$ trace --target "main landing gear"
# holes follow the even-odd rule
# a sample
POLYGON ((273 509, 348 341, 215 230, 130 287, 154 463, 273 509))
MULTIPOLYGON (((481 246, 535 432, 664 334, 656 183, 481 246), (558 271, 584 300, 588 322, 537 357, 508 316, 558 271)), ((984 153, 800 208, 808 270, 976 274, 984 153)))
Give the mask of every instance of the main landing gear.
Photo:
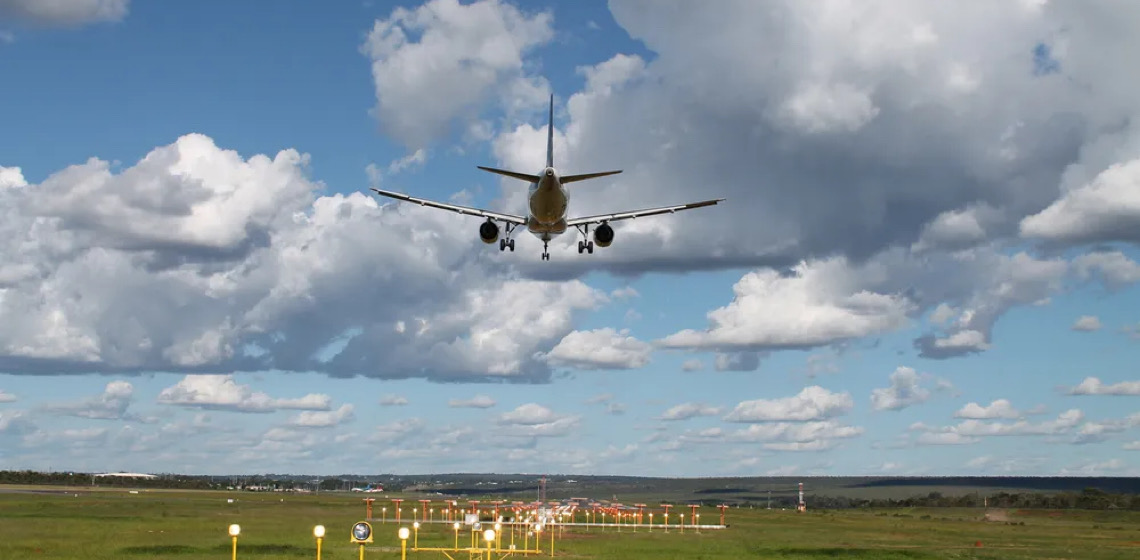
POLYGON ((593 254, 594 250, 594 242, 589 240, 589 224, 585 224, 580 226, 576 226, 578 230, 586 240, 578 242, 578 253, 588 252, 589 254, 593 254))
POLYGON ((514 240, 510 238, 511 234, 517 225, 509 223, 505 225, 505 237, 500 240, 500 251, 503 251, 509 248, 511 252, 514 252, 515 246, 514 240))

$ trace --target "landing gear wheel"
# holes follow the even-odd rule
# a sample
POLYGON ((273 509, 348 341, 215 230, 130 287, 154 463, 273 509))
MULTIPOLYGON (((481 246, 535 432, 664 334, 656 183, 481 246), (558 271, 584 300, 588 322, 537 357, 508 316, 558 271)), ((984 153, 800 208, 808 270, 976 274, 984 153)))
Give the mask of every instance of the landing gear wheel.
POLYGON ((506 249, 507 245, 507 240, 503 239, 500 239, 499 246, 500 244, 500 251, 504 251, 506 249))
POLYGON ((594 250, 594 242, 590 241, 591 242, 586 242, 585 247, 587 251, 589 254, 593 254, 594 250))
POLYGON ((582 254, 586 248, 586 246, 584 242, 580 241, 578 243, 578 254, 582 254))
POLYGON ((508 240, 506 245, 512 253, 515 249, 515 243, 513 239, 509 239, 511 240, 508 240))
POLYGON ((546 260, 547 261, 549 260, 548 245, 548 241, 544 241, 544 248, 542 256, 542 260, 546 260))

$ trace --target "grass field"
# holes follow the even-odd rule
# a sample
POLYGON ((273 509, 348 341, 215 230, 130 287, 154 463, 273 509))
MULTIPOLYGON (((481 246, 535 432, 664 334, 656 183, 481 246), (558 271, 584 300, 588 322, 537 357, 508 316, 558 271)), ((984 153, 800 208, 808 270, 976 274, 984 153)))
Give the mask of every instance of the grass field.
MULTIPOLYGON (((728 529, 681 533, 674 527, 667 534, 658 527, 652 531, 574 529, 555 541, 556 556, 567 558, 661 559, 826 558, 924 559, 929 558, 1040 559, 1060 558, 1129 559, 1140 557, 1140 514, 1132 512, 1054 511, 993 511, 1001 521, 984 521, 982 509, 925 509, 809 511, 730 509, 727 514, 728 529)), ((348 542, 349 528, 366 513, 359 494, 329 493, 314 495, 227 492, 143 491, 74 489, 18 487, 0 487, 0 558, 7 560, 39 559, 84 560, 162 558, 185 560, 229 558, 231 545, 225 529, 232 522, 243 526, 238 546, 238 558, 315 558, 312 526, 323 523, 328 529, 321 558, 336 560, 356 559, 358 550, 348 542)), ((380 522, 379 499, 374 514, 375 543, 366 549, 366 558, 399 558, 399 543, 390 508, 387 524, 380 522)), ((429 525, 419 533, 419 546, 453 546, 454 535, 449 526, 429 525)), ((702 508, 702 523, 717 523, 720 514, 715 508, 702 508)), ((409 558, 446 558, 437 552, 413 552, 409 543, 409 558)), ((542 540, 543 557, 549 557, 549 539, 542 540)))

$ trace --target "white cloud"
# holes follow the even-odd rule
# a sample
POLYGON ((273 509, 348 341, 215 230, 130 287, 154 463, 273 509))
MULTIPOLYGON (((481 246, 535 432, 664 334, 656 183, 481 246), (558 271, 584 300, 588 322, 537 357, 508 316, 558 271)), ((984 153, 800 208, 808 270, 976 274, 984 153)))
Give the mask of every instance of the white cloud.
POLYGON ((7 403, 16 402, 18 399, 14 394, 8 393, 0 389, 0 404, 7 403))
POLYGON ((413 151, 413 153, 391 162, 388 167, 388 174, 394 175, 411 168, 423 165, 427 158, 427 152, 422 148, 413 151))
POLYGON ((578 281, 542 281, 522 278, 500 262, 508 256, 475 252, 483 247, 472 229, 457 228, 454 215, 406 205, 382 205, 364 194, 317 196, 323 186, 306 178, 306 157, 293 150, 245 158, 217 147, 210 138, 192 133, 153 151, 134 166, 113 173, 111 163, 94 159, 52 174, 40 184, 0 191, 0 281, 5 285, 0 314, 11 319, 0 323, 0 368, 17 373, 180 371, 312 371, 391 378, 413 376, 439 380, 507 379, 531 382, 549 380, 551 367, 537 357, 572 331, 575 313, 608 302, 606 295, 578 281), (392 325, 411 326, 392 336, 392 325))
POLYGON ((699 371, 704 370, 704 363, 699 359, 690 359, 683 362, 681 366, 682 371, 688 372, 699 371))
POLYGON ((920 375, 911 367, 899 366, 889 377, 890 387, 873 389, 870 398, 874 410, 900 410, 907 407, 925 402, 931 395, 930 390, 920 386, 920 375))
POLYGON ((1079 276, 1085 279, 1098 275, 1110 289, 1119 289, 1140 281, 1140 264, 1136 263, 1119 251, 1099 251, 1078 256, 1074 259, 1073 263, 1078 272, 1079 276))
POLYGON ((399 395, 389 394, 381 397, 379 404, 382 406, 402 406, 407 405, 409 401, 406 397, 399 395))
POLYGON ((669 421, 683 420, 699 416, 714 416, 721 413, 721 409, 718 407, 709 406, 702 403, 684 403, 674 406, 665 411, 658 419, 669 421))
POLYGON ((8 167, 0 166, 0 189, 25 187, 28 184, 23 175, 20 167, 8 167))
POLYGON ((485 395, 477 395, 470 399, 450 399, 448 402, 448 406, 454 408, 480 408, 482 409, 494 407, 496 405, 496 401, 490 397, 485 395))
POLYGON ((1071 327, 1072 330, 1085 332, 1098 331, 1102 326, 1100 320, 1095 316, 1084 315, 1078 318, 1071 327))
POLYGON ((827 419, 845 414, 853 408, 853 400, 848 392, 839 393, 831 392, 819 386, 810 386, 802 390, 795 396, 769 400, 763 399, 741 402, 723 418, 727 422, 736 422, 806 421, 827 419))
POLYGON ((290 418, 288 424, 292 426, 308 428, 330 428, 350 421, 355 418, 354 407, 352 404, 344 404, 335 410, 329 411, 304 411, 290 418))
POLYGON ((767 442, 798 443, 828 442, 832 440, 856 437, 864 433, 864 429, 860 427, 843 425, 831 420, 799 423, 793 423, 783 422, 751 425, 744 429, 728 434, 727 441, 744 443, 767 442))
POLYGON ((608 327, 587 331, 574 331, 566 335, 544 358, 552 364, 582 369, 637 369, 648 365, 653 346, 630 335, 628 329, 618 330, 608 327))
POLYGON ((162 390, 157 398, 158 403, 198 408, 262 413, 285 409, 320 411, 328 411, 331 407, 331 398, 324 394, 308 394, 299 398, 274 398, 263 392, 255 392, 247 385, 238 385, 234 380, 232 375, 187 375, 175 385, 162 390))
POLYGON ((1 0, 0 5, 0 15, 41 24, 64 26, 78 26, 92 23, 121 21, 127 14, 130 0, 1 0))
POLYGON ((411 149, 419 149, 445 133, 454 119, 461 117, 476 118, 483 104, 494 98, 506 97, 504 107, 511 109, 517 100, 527 100, 531 106, 547 88, 543 79, 528 75, 524 60, 529 51, 553 39, 552 16, 549 12, 528 14, 509 4, 495 0, 482 0, 462 5, 456 0, 432 0, 415 9, 395 8, 387 19, 377 20, 361 49, 371 60, 377 100, 375 114, 386 131, 411 149))
POLYGON ((84 418, 97 419, 109 419, 114 420, 128 418, 127 410, 131 403, 134 390, 132 385, 127 381, 117 380, 108 383, 101 395, 71 403, 46 404, 45 409, 52 412, 84 418))
POLYGON ((1069 395, 1140 395, 1140 381, 1122 381, 1118 383, 1109 385, 1102 383, 1100 379, 1096 377, 1086 377, 1082 382, 1068 391, 1069 395))
POLYGON ((919 423, 912 425, 909 430, 922 432, 916 440, 916 444, 925 445, 959 444, 974 443, 983 437, 1008 436, 1056 436, 1068 433, 1084 419, 1083 413, 1077 409, 1068 409, 1053 420, 1034 423, 1022 419, 1012 423, 1002 422, 987 422, 975 419, 968 419, 951 426, 941 427, 934 427, 919 423))
POLYGON ((782 276, 775 271, 758 271, 747 274, 734 287, 735 299, 728 306, 709 312, 710 328, 706 331, 685 330, 665 337, 660 343, 668 348, 705 348, 747 350, 814 347, 891 331, 905 324, 911 306, 905 297, 868 291, 859 285, 862 280, 859 276, 870 272, 849 266, 843 258, 799 264, 793 276, 782 276))
POLYGON ((968 403, 956 412, 953 417, 971 419, 989 419, 1004 418, 1008 419, 1017 418, 1023 415, 1023 413, 1014 408, 1008 399, 998 399, 993 401, 987 406, 982 406, 977 403, 973 402, 968 403))
POLYGON ((1133 441, 1122 445, 1122 449, 1129 450, 1140 450, 1140 440, 1136 440, 1138 441, 1133 441))
POLYGON ((754 371, 759 368, 762 354, 767 356, 768 352, 743 351, 742 352, 716 353, 714 360, 714 369, 717 371, 754 371))
POLYGON ((1021 233, 1024 237, 1070 243, 1090 243, 1108 241, 1140 241, 1137 228, 1140 223, 1140 195, 1135 187, 1140 180, 1140 158, 1111 164, 1088 183, 1069 190, 1062 197, 1039 213, 1027 217, 1020 223, 1021 233))
POLYGON ((602 404, 607 403, 613 400, 615 396, 611 393, 600 393, 589 398, 586 402, 588 404, 602 404))
POLYGON ((550 423, 563 417, 555 413, 551 409, 535 403, 527 403, 520 406, 511 411, 501 414, 499 418, 499 423, 506 425, 536 425, 550 423))
POLYGON ((36 426, 31 420, 26 412, 18 410, 0 410, 0 435, 22 435, 30 433, 36 430, 36 426))

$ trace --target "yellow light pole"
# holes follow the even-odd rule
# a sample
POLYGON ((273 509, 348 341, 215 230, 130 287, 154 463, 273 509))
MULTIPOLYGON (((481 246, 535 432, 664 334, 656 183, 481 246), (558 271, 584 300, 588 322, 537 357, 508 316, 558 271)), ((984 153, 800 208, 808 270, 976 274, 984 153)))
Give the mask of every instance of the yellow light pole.
POLYGON ((500 522, 496 522, 494 526, 494 531, 496 536, 496 540, 495 545, 496 550, 501 548, 501 542, 502 526, 500 522))
POLYGON ((698 513, 697 512, 696 517, 695 522, 694 522, 697 533, 700 533, 700 521, 699 523, 700 514, 698 513))
POLYGON ((543 528, 543 524, 539 524, 534 527, 536 546, 535 551, 540 553, 540 539, 543 528))
POLYGON ((455 543, 454 547, 457 552, 458 550, 458 534, 460 527, 460 523, 456 521, 453 525, 455 537, 455 543))
POLYGON ((664 514, 664 522, 665 532, 668 533, 668 527, 669 527, 668 523, 668 519, 669 513, 667 512, 665 513, 664 514))
POLYGON ((684 530, 684 514, 682 513, 678 515, 680 516, 680 518, 679 525, 681 533, 683 534, 684 530))
POLYGON ((431 508, 429 512, 429 521, 434 521, 434 508, 431 508))
POLYGON ((492 544, 496 539, 496 532, 492 529, 488 529, 483 533, 483 537, 486 542, 487 558, 489 560, 491 559, 492 544))
POLYGON ((228 528, 228 533, 232 539, 232 559, 236 560, 237 543, 238 537, 240 533, 240 526, 237 524, 231 524, 228 528))
POLYGON ((316 539, 316 559, 319 560, 321 559, 321 547, 323 538, 325 534, 325 527, 322 525, 316 525, 313 530, 313 534, 316 539))
MULTIPOLYGON (((401 559, 406 560, 406 542, 409 535, 409 530, 405 527, 401 527, 398 531, 398 536, 401 541, 401 559)), ((361 548, 361 559, 363 560, 363 545, 361 548)))
POLYGON ((382 507, 382 523, 386 523, 386 507, 382 507))
POLYGON ((649 532, 652 532, 654 514, 651 512, 649 515, 649 532))
POLYGON ((551 529, 550 534, 551 541, 550 554, 552 558, 554 555, 554 551, 555 531, 551 529))
POLYGON ((418 530, 421 524, 417 521, 413 522, 414 533, 414 537, 413 550, 418 550, 418 530))

